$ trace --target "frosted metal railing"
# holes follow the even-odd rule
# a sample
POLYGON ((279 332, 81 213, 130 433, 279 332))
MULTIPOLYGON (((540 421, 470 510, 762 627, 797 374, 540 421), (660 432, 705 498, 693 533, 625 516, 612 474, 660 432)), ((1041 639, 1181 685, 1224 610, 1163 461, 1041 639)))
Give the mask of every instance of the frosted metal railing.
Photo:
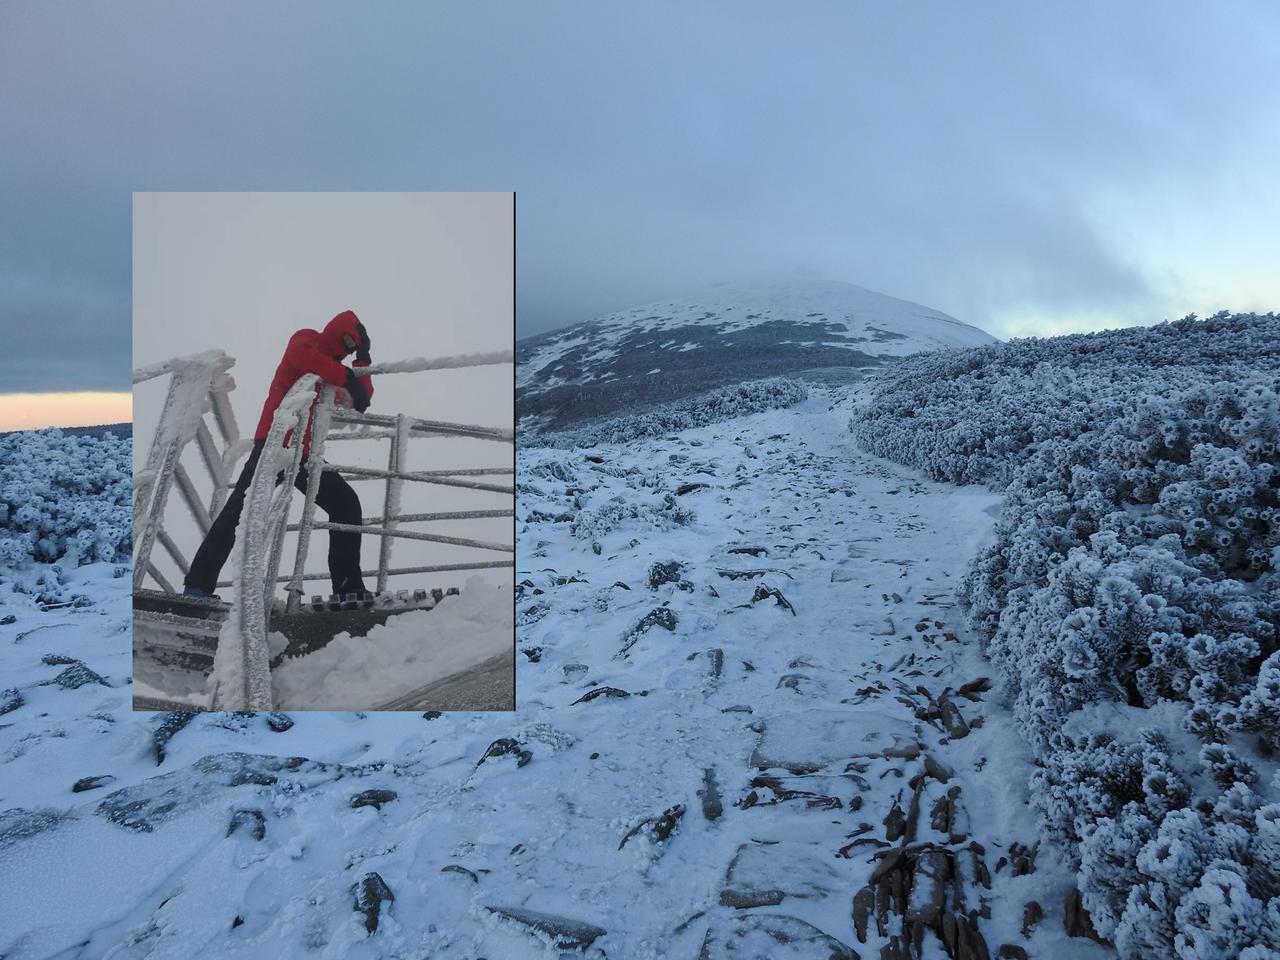
MULTIPOLYGON (((267 637, 276 583, 287 583, 286 610, 299 609, 305 581, 329 579, 329 574, 304 571, 312 529, 360 532, 380 537, 378 568, 361 576, 376 577, 377 591, 384 593, 389 577, 514 566, 514 559, 391 567, 395 539, 427 541, 514 555, 514 542, 509 544, 399 529, 400 524, 514 516, 514 466, 407 471, 403 469, 410 439, 466 437, 515 445, 515 429, 433 421, 408 416, 364 413, 334 407, 336 390, 309 373, 294 384, 273 416, 272 425, 248 488, 233 559, 233 577, 217 585, 234 589, 229 616, 221 632, 212 683, 211 706, 215 709, 246 710, 271 708, 267 637), (315 521, 314 514, 321 473, 329 469, 352 481, 382 480, 385 485, 382 515, 361 518, 361 524, 338 524, 315 521), (402 514, 400 496, 405 480, 511 496, 511 505, 503 508, 402 514), (391 439, 387 470, 323 463, 326 442, 339 439, 391 439), (311 419, 307 491, 299 524, 286 522, 293 488, 304 460, 301 440, 311 419), (285 533, 299 533, 292 573, 280 576, 285 533), (513 482, 506 484, 468 478, 509 475, 513 482), (330 433, 334 422, 354 425, 358 429, 330 433), (292 431, 292 442, 286 447, 285 436, 292 431)), ((134 384, 170 374, 169 391, 145 469, 134 475, 134 589, 149 575, 168 593, 176 590, 150 558, 155 542, 161 543, 184 575, 190 564, 162 525, 169 492, 175 484, 201 531, 206 534, 232 486, 235 463, 252 445, 240 437, 227 394, 236 385, 226 372, 236 361, 217 350, 134 370, 134 384), (214 485, 207 508, 178 457, 193 438, 214 485), (220 449, 203 417, 210 409, 224 445, 220 449)), ((491 353, 402 361, 360 369, 362 375, 396 374, 515 362, 513 350, 491 353)))
POLYGON ((290 498, 302 459, 302 437, 314 398, 317 376, 308 373, 295 383, 276 410, 262 452, 248 488, 232 561, 236 571, 230 614, 221 629, 210 684, 210 707, 214 710, 271 710, 272 697, 267 636, 274 587, 268 572, 278 567, 283 528, 286 524, 290 498), (285 433, 293 430, 293 446, 284 446, 285 433), (285 482, 278 486, 275 478, 283 469, 285 482))
POLYGON ((158 541, 185 576, 189 569, 187 559, 164 527, 164 514, 170 492, 175 485, 201 531, 206 534, 224 499, 232 466, 245 450, 227 396, 235 384, 227 372, 236 362, 221 351, 209 351, 134 370, 134 385, 164 376, 170 377, 166 398, 144 469, 135 473, 132 510, 134 538, 132 585, 137 590, 148 573, 166 592, 174 592, 174 588, 153 562, 151 553, 158 541), (180 461, 181 452, 192 439, 197 441, 202 460, 213 481, 214 492, 207 505, 202 502, 188 473, 180 461), (220 448, 204 417, 210 410, 223 443, 220 448))
MULTIPOLYGON (((286 531, 297 531, 298 537, 292 576, 280 577, 276 565, 271 570, 271 583, 287 582, 286 610, 293 613, 300 608, 306 579, 324 579, 319 575, 306 575, 305 568, 311 534, 314 529, 363 533, 380 537, 377 571, 362 572, 362 576, 376 576, 376 592, 385 593, 390 576, 427 571, 422 568, 392 568, 393 543, 399 539, 426 541, 514 555, 514 542, 509 544, 398 529, 401 523, 426 523, 444 520, 504 516, 514 516, 514 461, 511 468, 464 468, 456 470, 406 471, 407 449, 411 438, 466 437, 515 445, 515 429, 433 421, 408 416, 365 413, 334 407, 336 388, 326 385, 315 408, 308 464, 308 487, 301 520, 278 531, 281 542, 286 531), (382 514, 351 525, 317 521, 314 517, 320 474, 323 469, 335 471, 348 480, 382 479, 385 483, 382 514), (402 514, 399 506, 404 481, 442 485, 511 496, 511 507, 500 510, 455 511, 438 514, 402 514), (390 439, 387 470, 324 463, 324 450, 329 439, 351 438, 349 434, 329 433, 334 422, 358 426, 360 439, 390 439), (501 475, 512 474, 512 484, 498 484, 464 477, 501 475)), ((430 359, 422 358, 366 367, 359 371, 361 375, 382 375, 514 363, 513 350, 430 359)), ((514 559, 474 563, 433 565, 433 571, 514 567, 514 559)))

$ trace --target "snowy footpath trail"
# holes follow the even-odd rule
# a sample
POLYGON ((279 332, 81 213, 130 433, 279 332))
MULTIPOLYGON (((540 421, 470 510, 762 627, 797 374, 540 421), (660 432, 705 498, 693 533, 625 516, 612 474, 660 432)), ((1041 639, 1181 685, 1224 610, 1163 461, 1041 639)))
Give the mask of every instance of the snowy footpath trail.
MULTIPOLYGON (((818 393, 803 404, 658 439, 584 451, 522 450, 518 507, 518 713, 130 716, 122 678, 52 694, 3 716, 0 749, 6 780, 53 764, 66 784, 2 787, 0 813, 0 955, 7 957, 410 957, 513 958, 586 954, 616 958, 1109 957, 1111 950, 1064 934, 1063 904, 1074 878, 1054 850, 1037 849, 1035 819, 1025 803, 1030 757, 986 676, 994 673, 965 638, 952 597, 955 580, 992 523, 999 499, 983 489, 943 487, 856 451, 846 430, 848 398, 818 393), (91 774, 115 777, 101 788, 72 794, 71 783, 91 774)), ((122 638, 82 638, 72 655, 85 659, 122 638)), ((14 626, 0 627, 6 667, 15 663, 14 626)), ((40 662, 33 636, 22 656, 40 662)))

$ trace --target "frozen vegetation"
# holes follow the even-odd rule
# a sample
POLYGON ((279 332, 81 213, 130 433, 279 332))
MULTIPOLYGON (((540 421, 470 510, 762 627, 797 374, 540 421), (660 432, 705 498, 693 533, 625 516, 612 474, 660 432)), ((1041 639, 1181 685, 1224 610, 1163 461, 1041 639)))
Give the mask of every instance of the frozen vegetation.
POLYGON ((863 448, 953 483, 986 483, 1006 495, 993 540, 975 556, 958 588, 969 619, 1003 678, 1021 729, 1037 760, 1030 791, 1047 837, 1076 860, 1081 898, 1099 935, 1113 940, 1122 958, 1257 959, 1280 957, 1280 466, 1280 316, 1221 314, 1138 329, 1027 341, 910 358, 879 375, 872 400, 855 415, 853 428, 863 448))
POLYGON ((770 409, 790 406, 806 398, 807 391, 804 385, 794 380, 775 377, 721 387, 702 394, 659 406, 643 413, 613 418, 574 429, 533 435, 522 439, 522 446, 588 447, 601 443, 615 444, 664 435, 770 409))
POLYGON ((98 561, 108 563, 128 557, 131 528, 131 438, 108 431, 95 436, 52 429, 17 432, 0 436, 0 570, 24 569, 33 561, 60 564, 45 571, 47 603, 60 599, 56 570, 98 561))

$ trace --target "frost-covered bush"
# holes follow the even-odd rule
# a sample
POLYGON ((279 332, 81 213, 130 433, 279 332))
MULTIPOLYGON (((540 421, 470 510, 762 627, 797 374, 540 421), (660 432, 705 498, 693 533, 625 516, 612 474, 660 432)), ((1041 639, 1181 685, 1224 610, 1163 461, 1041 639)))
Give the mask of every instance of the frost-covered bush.
POLYGON ((521 435, 520 444, 525 447, 588 447, 603 443, 625 443, 633 440, 664 435, 774 408, 788 407, 807 398, 808 394, 804 384, 785 378, 770 378, 722 387, 697 396, 669 403, 641 413, 607 420, 572 430, 540 434, 521 435))
POLYGON ((1014 711, 1041 764, 1031 788, 1047 831, 1079 860, 1082 897, 1100 932, 1113 938, 1123 957, 1263 957, 1280 948, 1275 821, 1280 782, 1263 783, 1258 770, 1274 767, 1280 736, 1280 316, 1222 315, 1147 328, 1038 340, 910 358, 880 378, 874 398, 852 425, 861 446, 953 482, 986 482, 1007 494, 993 542, 973 558, 959 595, 1014 699, 1014 711))
POLYGON ((581 510, 571 524, 571 532, 575 537, 585 540, 597 540, 625 522, 634 520, 650 524, 662 529, 670 529, 676 526, 687 526, 695 520, 694 511, 680 505, 673 494, 666 493, 660 503, 639 502, 633 497, 614 496, 599 507, 581 510))
POLYGON ((62 559, 75 564, 97 561, 111 562, 129 556, 131 532, 131 487, 132 439, 109 433, 100 436, 63 434, 59 429, 11 433, 0 437, 0 570, 21 568, 31 561, 51 562, 62 559))
MULTIPOLYGON (((1227 383, 1246 371, 1280 371, 1280 316, 1221 313, 1202 321, 1191 317, 1155 326, 1059 337, 1015 340, 1003 344, 918 354, 886 367, 876 375, 874 398, 858 414, 853 425, 860 445, 875 454, 910 464, 939 480, 962 483, 986 482, 1001 487, 1044 440, 1071 438, 1105 427, 1136 396, 1162 397, 1166 391, 1195 383, 1227 383)), ((1184 442, 1173 408, 1157 406, 1151 410, 1152 441, 1184 442)))

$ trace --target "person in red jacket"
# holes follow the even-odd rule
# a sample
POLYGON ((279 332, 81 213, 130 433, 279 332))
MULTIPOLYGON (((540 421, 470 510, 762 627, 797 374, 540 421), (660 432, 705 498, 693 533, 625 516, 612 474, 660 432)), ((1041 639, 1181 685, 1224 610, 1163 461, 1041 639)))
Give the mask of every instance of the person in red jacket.
MULTIPOLYGON (((367 410, 373 393, 371 377, 358 375, 340 361, 354 353, 353 367, 358 368, 371 364, 369 334, 354 312, 346 310, 329 321, 321 332, 305 328, 292 334, 272 380, 254 436, 254 445, 232 492, 210 528, 192 562, 184 583, 186 596, 211 598, 220 572, 232 550, 246 494, 270 430, 274 414, 291 387, 305 374, 316 374, 325 383, 345 389, 357 411, 367 410)), ((334 594, 365 599, 370 596, 364 585, 360 565, 360 533, 330 530, 328 560, 334 594)), ((358 494, 337 472, 322 471, 316 502, 332 522, 357 525, 363 520, 358 494)), ((305 493, 309 476, 304 461, 294 485, 305 493)), ((303 440, 304 453, 310 450, 312 406, 303 440)), ((285 442, 288 446, 291 436, 286 434, 285 442)))

